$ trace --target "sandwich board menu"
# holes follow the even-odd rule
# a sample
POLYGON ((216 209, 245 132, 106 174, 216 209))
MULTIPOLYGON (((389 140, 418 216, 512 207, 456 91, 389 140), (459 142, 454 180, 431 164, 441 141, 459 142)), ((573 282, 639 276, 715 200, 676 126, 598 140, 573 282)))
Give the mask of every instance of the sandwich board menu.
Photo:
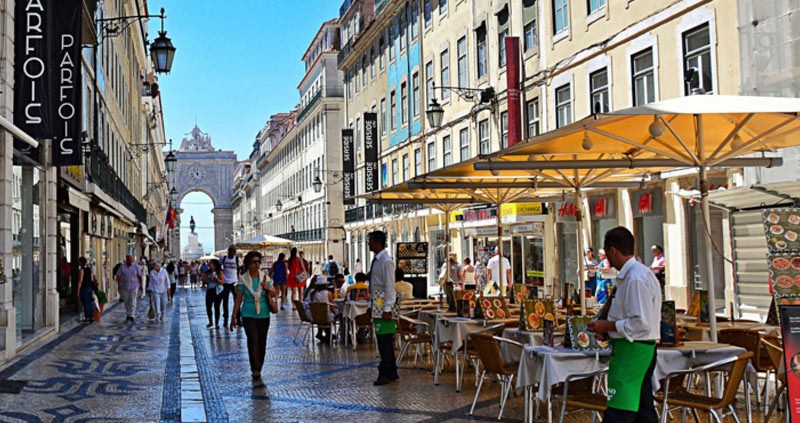
POLYGON ((428 271, 428 242, 401 242, 396 244, 396 252, 397 268, 401 269, 406 274, 426 274, 428 271))
POLYGON ((517 304, 522 304, 524 301, 536 299, 538 296, 538 287, 528 284, 514 283, 512 286, 512 290, 514 298, 517 304))
POLYGON ((595 337, 593 333, 588 330, 588 325, 592 320, 592 316, 569 316, 567 319, 567 329, 571 344, 572 349, 578 351, 593 351, 608 348, 609 344, 608 340, 600 341, 595 337))

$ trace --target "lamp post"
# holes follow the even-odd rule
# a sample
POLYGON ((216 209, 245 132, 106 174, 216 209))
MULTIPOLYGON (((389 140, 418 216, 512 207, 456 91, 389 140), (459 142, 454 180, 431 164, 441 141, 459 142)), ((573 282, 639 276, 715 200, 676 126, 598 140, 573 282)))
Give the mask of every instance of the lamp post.
MULTIPOLYGON (((437 87, 434 82, 431 87, 434 92, 437 88, 441 90, 449 90, 454 92, 461 98, 466 101, 470 101, 479 105, 492 104, 496 101, 496 94, 493 87, 481 88, 473 88, 454 86, 447 86, 437 87)), ((431 101, 426 111, 426 115, 430 126, 435 129, 441 127, 444 113, 444 109, 434 96, 431 101)))

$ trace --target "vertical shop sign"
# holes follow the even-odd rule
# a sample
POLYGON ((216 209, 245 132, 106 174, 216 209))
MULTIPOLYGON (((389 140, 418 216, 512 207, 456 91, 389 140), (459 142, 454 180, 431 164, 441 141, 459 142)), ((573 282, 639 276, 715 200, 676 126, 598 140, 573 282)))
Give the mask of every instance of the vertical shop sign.
POLYGON ((59 0, 53 2, 52 28, 55 32, 51 72, 52 84, 55 88, 53 102, 54 109, 51 114, 53 121, 52 166, 61 166, 80 165, 82 161, 80 136, 82 121, 81 113, 82 109, 81 36, 82 0, 59 0))
POLYGON ((354 188, 355 172, 355 167, 353 151, 354 141, 354 131, 351 129, 342 129, 342 144, 343 176, 344 205, 351 205, 355 204, 354 196, 355 196, 354 188))
POLYGON ((377 113, 364 113, 363 117, 364 121, 364 137, 365 159, 365 192, 372 192, 379 189, 379 178, 378 148, 376 135, 377 125, 377 113))

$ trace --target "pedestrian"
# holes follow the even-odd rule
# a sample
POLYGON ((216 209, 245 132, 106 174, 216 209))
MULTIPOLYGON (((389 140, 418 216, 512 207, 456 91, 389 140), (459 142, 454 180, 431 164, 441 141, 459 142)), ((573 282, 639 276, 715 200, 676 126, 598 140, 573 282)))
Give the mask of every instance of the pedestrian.
MULTIPOLYGON (((302 290, 306 287, 306 281, 309 277, 305 261, 301 256, 298 256, 298 252, 296 246, 290 249, 290 256, 288 260, 289 276, 287 282, 287 288, 290 290, 289 295, 291 301, 300 300, 302 290)), ((296 310, 293 304, 292 311, 296 310)))
POLYGON ((273 284, 279 294, 280 302, 280 310, 284 310, 286 301, 287 283, 287 275, 288 271, 285 253, 280 252, 277 261, 273 263, 272 267, 270 270, 270 277, 272 278, 273 284))
POLYGON ((395 271, 395 286, 396 292, 401 300, 409 300, 414 298, 413 291, 413 284, 410 283, 404 280, 405 274, 403 270, 398 267, 395 271))
MULTIPOLYGON (((333 301, 333 293, 328 289, 329 283, 325 277, 321 275, 316 275, 313 287, 313 292, 310 299, 310 303, 323 303, 328 304, 328 322, 334 322, 333 301)), ((316 336, 315 337, 324 343, 330 343, 330 327, 328 328, 319 328, 316 336)), ((310 307, 307 310, 310 316, 310 307)))
POLYGON ((179 260, 177 266, 177 270, 178 280, 181 286, 185 288, 186 286, 186 273, 185 264, 183 260, 179 260))
POLYGON ((88 324, 93 322, 94 303, 93 296, 95 289, 95 281, 91 267, 87 266, 87 261, 85 257, 80 257, 78 260, 79 275, 78 280, 78 296, 83 308, 84 314, 84 319, 81 321, 88 324))
POLYGON ((219 330, 220 310, 222 299, 224 276, 219 260, 214 259, 209 262, 208 271, 205 275, 204 284, 206 288, 205 301, 208 320, 207 328, 215 327, 219 330), (214 314, 212 317, 212 307, 214 314))
POLYGON ((399 379, 394 352, 394 337, 397 325, 395 313, 396 292, 395 287, 394 263, 386 248, 386 234, 382 231, 372 231, 368 237, 369 250, 375 254, 370 267, 369 278, 370 295, 372 306, 372 314, 380 357, 380 363, 378 367, 378 377, 374 382, 374 386, 380 386, 399 379))
POLYGON ((315 261, 314 267, 313 268, 312 275, 317 275, 322 274, 322 271, 323 267, 320 263, 319 261, 315 261))
POLYGON ((492 288, 499 290, 502 296, 505 296, 508 282, 511 280, 511 269, 509 260, 505 257, 500 257, 499 247, 494 247, 494 256, 489 260, 487 265, 488 275, 488 279, 492 288))
MULTIPOLYGON (((224 281, 222 293, 222 309, 224 320, 224 326, 227 327, 229 320, 229 298, 234 295, 235 286, 239 279, 239 275, 241 272, 242 264, 240 259, 237 255, 235 246, 231 245, 228 248, 228 254, 222 258, 220 262, 224 275, 224 281)), ((236 323, 241 326, 241 322, 236 323)))
POLYGON ((236 287, 236 293, 232 320, 230 326, 232 332, 236 326, 236 318, 240 317, 246 334, 249 361, 253 380, 260 380, 266 352, 267 339, 270 322, 270 300, 275 298, 277 292, 271 285, 266 275, 260 270, 262 255, 256 251, 249 251, 244 258, 244 266, 246 270, 241 276, 236 287))
POLYGON ((333 255, 329 255, 327 261, 323 265, 322 270, 327 272, 329 280, 333 279, 336 275, 340 273, 339 263, 335 260, 333 255))
POLYGON ((169 279, 170 287, 168 293, 168 304, 172 304, 177 285, 176 284, 176 272, 175 265, 173 261, 169 261, 167 264, 166 269, 169 279))
POLYGON ((610 289, 613 285, 613 276, 614 270, 611 266, 607 257, 604 249, 600 249, 598 252, 598 257, 599 261, 598 265, 597 282, 597 286, 595 294, 595 298, 599 304, 605 304, 607 300, 610 289))
POLYGON ((656 277, 660 285, 661 292, 663 297, 665 294, 665 271, 666 261, 663 247, 657 244, 651 246, 651 250, 654 256, 654 258, 650 268, 653 273, 656 277))
POLYGON ((609 339, 612 350, 607 378, 608 392, 608 408, 605 412, 603 422, 658 422, 653 398, 652 377, 656 362, 656 343, 660 338, 661 306, 662 299, 658 281, 652 271, 634 259, 635 239, 630 231, 622 226, 606 232, 603 248, 611 265, 619 271, 616 289, 607 316, 590 323, 588 327, 600 340, 609 339))
POLYGON ((594 250, 590 247, 585 250, 585 254, 583 259, 586 272, 586 280, 584 288, 587 293, 591 296, 594 296, 595 294, 597 283, 597 269, 598 263, 594 256, 594 250))
POLYGON ((193 289, 199 286, 199 281, 198 276, 199 266, 198 262, 194 261, 193 261, 190 266, 190 278, 191 288, 193 289))
POLYGON ((118 289, 125 305, 126 315, 126 321, 134 322, 135 313, 136 307, 137 295, 139 291, 144 292, 143 278, 142 271, 138 264, 134 262, 132 255, 126 255, 125 263, 118 268, 117 277, 118 289))
POLYGON ((153 301, 155 312, 155 320, 159 322, 163 322, 163 316, 167 301, 167 293, 169 289, 169 276, 166 269, 162 267, 160 262, 157 260, 153 260, 153 269, 150 271, 149 288, 152 294, 153 301))
POLYGON ((356 259, 355 265, 353 266, 354 268, 354 273, 362 273, 363 271, 363 266, 360 260, 361 259, 356 259))
POLYGON ((463 284, 465 290, 476 290, 476 271, 475 267, 471 265, 471 261, 470 258, 465 258, 463 261, 463 266, 461 267, 460 276, 461 283, 463 284))

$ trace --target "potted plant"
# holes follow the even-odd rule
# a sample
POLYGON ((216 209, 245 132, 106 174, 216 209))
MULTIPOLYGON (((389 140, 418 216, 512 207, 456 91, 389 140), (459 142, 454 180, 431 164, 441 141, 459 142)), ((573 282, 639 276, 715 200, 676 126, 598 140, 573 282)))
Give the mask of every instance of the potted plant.
POLYGON ((98 308, 95 309, 93 318, 96 322, 100 322, 102 313, 104 309, 104 305, 107 303, 108 299, 106 292, 100 290, 96 290, 95 294, 97 301, 98 308))

